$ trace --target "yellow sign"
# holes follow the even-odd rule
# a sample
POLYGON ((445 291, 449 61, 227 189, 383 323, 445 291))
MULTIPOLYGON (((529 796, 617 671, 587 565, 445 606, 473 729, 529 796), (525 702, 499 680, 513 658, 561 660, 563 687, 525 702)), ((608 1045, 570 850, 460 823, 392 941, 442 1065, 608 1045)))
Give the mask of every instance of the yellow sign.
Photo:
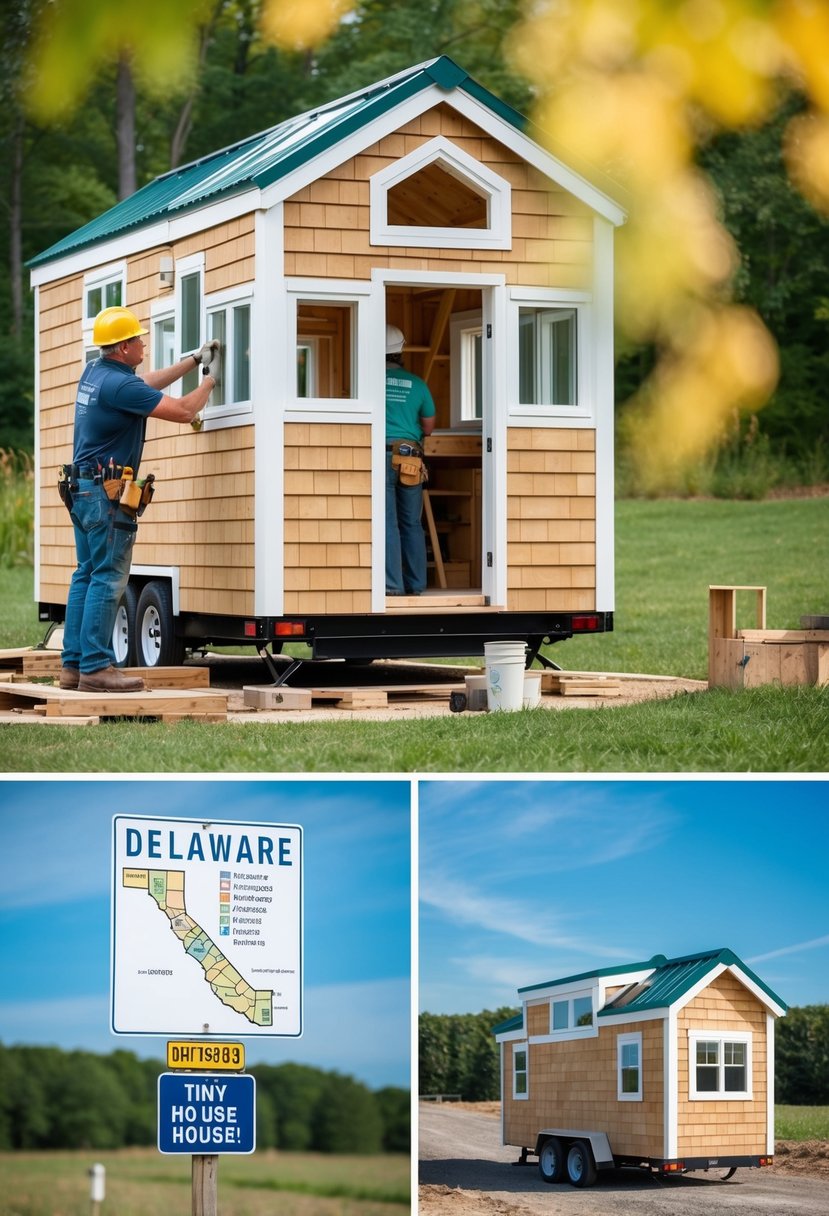
POLYGON ((173 1070, 216 1070, 239 1071, 245 1069, 245 1051, 244 1044, 238 1042, 214 1041, 194 1041, 167 1041, 167 1068, 173 1070))

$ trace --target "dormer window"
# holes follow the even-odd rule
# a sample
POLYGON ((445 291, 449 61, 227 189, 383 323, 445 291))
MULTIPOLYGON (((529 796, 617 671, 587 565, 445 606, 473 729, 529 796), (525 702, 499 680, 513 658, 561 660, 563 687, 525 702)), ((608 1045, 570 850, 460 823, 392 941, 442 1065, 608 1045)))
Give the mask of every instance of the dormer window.
POLYGON ((595 1023, 592 992, 581 991, 555 997, 551 1000, 550 1023, 550 1033, 556 1037, 577 1037, 581 1035, 594 1033, 595 1023))
POLYGON ((476 248, 511 249, 511 184, 442 136, 433 139, 374 175, 370 183, 370 240, 373 245, 440 248, 476 248))

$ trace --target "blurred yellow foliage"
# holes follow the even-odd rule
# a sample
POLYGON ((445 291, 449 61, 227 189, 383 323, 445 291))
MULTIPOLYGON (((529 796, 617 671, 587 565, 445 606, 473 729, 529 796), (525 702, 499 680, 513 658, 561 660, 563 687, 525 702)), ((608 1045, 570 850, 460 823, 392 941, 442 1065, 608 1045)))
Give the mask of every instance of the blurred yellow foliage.
POLYGON ((788 87, 805 91, 813 110, 792 120, 784 149, 792 180, 814 205, 829 211, 829 2, 814 0, 536 0, 511 36, 511 56, 538 90, 537 123, 549 136, 551 149, 576 147, 584 159, 609 173, 626 191, 629 219, 617 241, 617 320, 623 337, 656 344, 661 356, 653 376, 636 401, 631 416, 636 455, 646 482, 668 481, 682 461, 695 459, 720 438, 736 407, 756 411, 773 391, 778 374, 774 344, 757 316, 728 302, 729 282, 737 264, 737 251, 719 219, 714 193, 693 163, 695 144, 708 133, 759 124, 769 118, 788 87))

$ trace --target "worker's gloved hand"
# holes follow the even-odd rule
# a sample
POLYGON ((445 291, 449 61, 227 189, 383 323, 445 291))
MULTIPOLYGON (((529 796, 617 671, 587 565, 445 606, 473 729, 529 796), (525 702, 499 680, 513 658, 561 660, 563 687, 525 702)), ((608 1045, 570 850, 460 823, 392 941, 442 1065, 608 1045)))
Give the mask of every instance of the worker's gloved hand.
POLYGON ((212 376, 217 383, 221 373, 221 362, 220 345, 217 340, 209 344, 211 350, 208 358, 203 360, 203 374, 212 376))
POLYGON ((197 364, 199 363, 206 367, 210 360, 214 352, 219 350, 220 344, 217 338, 203 344, 199 351, 194 353, 193 357, 197 360, 197 364))

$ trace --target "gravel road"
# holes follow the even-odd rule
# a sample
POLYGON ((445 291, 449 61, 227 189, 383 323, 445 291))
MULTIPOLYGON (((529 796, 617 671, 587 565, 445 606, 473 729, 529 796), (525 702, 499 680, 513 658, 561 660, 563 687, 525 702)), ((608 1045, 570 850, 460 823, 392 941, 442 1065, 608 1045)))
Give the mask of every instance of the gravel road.
POLYGON ((765 1170, 739 1170, 727 1184, 698 1173, 664 1183, 636 1170, 620 1170, 600 1174, 596 1187, 579 1191, 568 1184, 548 1185, 541 1180, 536 1166, 513 1166, 519 1150, 500 1146, 500 1122, 492 1117, 442 1104, 421 1103, 419 1116, 420 1210, 423 1216, 479 1216, 484 1213, 518 1216, 537 1213, 552 1216, 731 1216, 743 1212, 753 1216, 801 1216, 805 1213, 825 1215, 829 1212, 829 1180, 818 1177, 785 1175, 765 1170))

